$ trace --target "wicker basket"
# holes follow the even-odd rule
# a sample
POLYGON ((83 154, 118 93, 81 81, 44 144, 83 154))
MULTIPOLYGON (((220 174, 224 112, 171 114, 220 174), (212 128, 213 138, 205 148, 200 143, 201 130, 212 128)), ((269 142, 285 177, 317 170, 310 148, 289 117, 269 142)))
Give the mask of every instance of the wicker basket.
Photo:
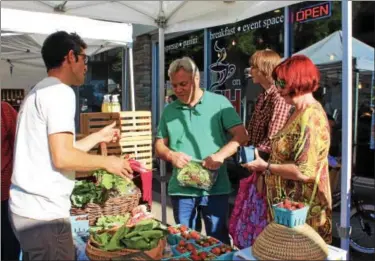
POLYGON ((71 209, 71 215, 75 215, 88 214, 88 218, 90 226, 95 225, 97 219, 104 215, 123 215, 129 212, 134 208, 138 206, 141 196, 141 192, 137 187, 137 192, 132 195, 128 195, 120 197, 112 198, 108 199, 103 205, 92 203, 88 203, 84 209, 80 209, 74 208, 71 209))
POLYGON ((259 260, 325 260, 328 255, 328 249, 326 244, 317 232, 313 228, 306 224, 292 228, 287 227, 273 222, 274 223, 269 224, 258 237, 252 247, 252 252, 255 258, 259 260))
MULTIPOLYGON (((77 215, 88 214, 89 225, 91 226, 95 225, 97 219, 104 215, 123 215, 129 212, 134 208, 138 206, 141 198, 141 191, 138 187, 135 193, 130 195, 125 195, 120 197, 110 198, 102 205, 94 203, 88 203, 84 209, 75 208, 71 208, 71 215, 77 215)), ((100 143, 100 151, 101 155, 107 156, 107 147, 105 143, 100 143)))
POLYGON ((147 251, 143 251, 132 249, 124 249, 126 248, 116 251, 105 251, 98 248, 97 248, 92 236, 90 236, 90 238, 88 242, 87 241, 86 252, 87 257, 91 260, 111 260, 111 259, 116 257, 125 256, 129 254, 133 254, 143 252, 148 256, 154 260, 160 260, 163 256, 163 252, 166 245, 166 241, 164 238, 159 240, 158 246, 155 248, 147 251))

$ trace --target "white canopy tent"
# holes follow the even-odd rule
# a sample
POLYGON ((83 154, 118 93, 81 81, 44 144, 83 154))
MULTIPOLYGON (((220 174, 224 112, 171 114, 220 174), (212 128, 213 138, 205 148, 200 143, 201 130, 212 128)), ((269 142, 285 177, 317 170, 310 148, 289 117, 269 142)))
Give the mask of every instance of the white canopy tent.
MULTIPOLYGON (((1 65, 2 86, 6 88, 28 88, 39 79, 46 75, 44 67, 44 63, 41 57, 41 48, 46 37, 51 33, 60 30, 78 33, 88 45, 86 52, 89 56, 118 47, 131 47, 132 39, 132 24, 99 21, 87 18, 68 16, 67 15, 43 13, 1 8, 1 65), (30 21, 29 23, 24 21, 30 21)), ((131 99, 134 101, 134 94, 131 99)), ((133 84, 130 88, 134 88, 133 84)))
MULTIPOLYGON (((162 111, 164 100, 164 33, 199 29, 231 23, 302 1, 237 1, 233 0, 219 1, 163 1, 158 1, 34 1, 2 1, 2 7, 45 12, 58 12, 78 16, 82 16, 110 21, 126 22, 157 26, 159 30, 159 101, 160 111, 162 111)), ((349 59, 352 51, 351 37, 352 33, 352 5, 350 1, 342 0, 343 48, 343 104, 349 105, 343 109, 343 115, 346 120, 343 124, 343 165, 342 170, 344 182, 342 182, 343 199, 341 217, 341 228, 347 232, 350 227, 349 217, 350 209, 351 148, 352 145, 351 136, 351 111, 352 104, 351 99, 351 74, 346 73, 352 71, 352 66, 349 59)), ((162 213, 162 221, 166 221, 166 188, 165 180, 162 184, 162 205, 164 209, 162 213)), ((347 250, 349 246, 348 235, 343 235, 342 247, 347 250)), ((161 164, 160 172, 163 179, 165 176, 165 165, 161 164)))
MULTIPOLYGON (((164 106, 164 86, 165 82, 164 75, 164 32, 168 33, 205 28, 234 22, 248 18, 256 15, 292 4, 301 1, 235 1, 231 0, 223 1, 163 1, 158 1, 61 1, 2 1, 2 7, 51 13, 56 12, 70 15, 87 17, 104 20, 155 26, 159 28, 159 69, 159 111, 161 112, 164 106)), ((162 214, 162 221, 166 223, 166 171, 164 162, 160 163, 160 173, 162 178, 161 193, 161 201, 163 209, 162 214)))

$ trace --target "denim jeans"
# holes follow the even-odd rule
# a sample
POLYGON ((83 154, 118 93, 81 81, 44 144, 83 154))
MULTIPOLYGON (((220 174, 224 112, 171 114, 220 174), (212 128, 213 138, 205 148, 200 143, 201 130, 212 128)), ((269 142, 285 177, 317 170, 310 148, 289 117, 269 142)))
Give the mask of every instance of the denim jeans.
POLYGON ((230 243, 227 224, 229 208, 229 195, 214 195, 212 196, 197 197, 177 196, 171 196, 174 217, 176 224, 181 224, 186 226, 199 232, 201 229, 201 216, 202 216, 205 224, 205 228, 208 236, 211 236, 218 239, 222 242, 228 244, 230 243))

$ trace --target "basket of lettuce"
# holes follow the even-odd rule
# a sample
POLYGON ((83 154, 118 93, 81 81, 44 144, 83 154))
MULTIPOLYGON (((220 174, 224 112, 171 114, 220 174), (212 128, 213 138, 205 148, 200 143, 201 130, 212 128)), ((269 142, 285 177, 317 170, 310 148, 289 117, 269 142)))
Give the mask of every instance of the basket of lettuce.
POLYGON ((134 208, 138 206, 141 195, 139 188, 134 185, 133 181, 127 178, 123 178, 107 172, 103 170, 99 170, 94 173, 94 177, 96 178, 96 183, 86 180, 76 181, 71 198, 72 207, 71 212, 72 215, 83 214, 88 214, 89 225, 94 225, 97 219, 102 216, 110 216, 123 215, 130 211, 134 208))
POLYGON ((191 161, 183 168, 178 170, 177 175, 177 179, 180 186, 187 187, 192 187, 209 191, 212 187, 216 181, 218 175, 218 171, 212 171, 207 169, 202 166, 201 162, 197 161, 191 161))
MULTIPOLYGON (((90 260, 111 260, 116 257, 138 252, 143 252, 156 261, 161 259, 166 242, 165 237, 167 233, 166 227, 154 219, 146 218, 132 225, 131 219, 116 230, 102 231, 92 232, 86 247, 86 253, 90 260)), ((132 218, 129 215, 128 218, 132 218)))

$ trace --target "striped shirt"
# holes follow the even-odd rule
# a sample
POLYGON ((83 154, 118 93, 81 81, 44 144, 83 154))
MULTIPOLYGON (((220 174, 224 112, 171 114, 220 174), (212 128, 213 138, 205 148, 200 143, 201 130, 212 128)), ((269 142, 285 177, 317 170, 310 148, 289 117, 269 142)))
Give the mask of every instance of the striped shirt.
POLYGON ((280 95, 275 85, 271 87, 271 88, 259 95, 256 102, 255 109, 253 113, 247 129, 249 137, 249 145, 252 145, 256 147, 261 151, 268 153, 271 153, 271 149, 270 138, 274 135, 284 126, 287 121, 289 117, 292 106, 286 103, 284 99, 280 95))

